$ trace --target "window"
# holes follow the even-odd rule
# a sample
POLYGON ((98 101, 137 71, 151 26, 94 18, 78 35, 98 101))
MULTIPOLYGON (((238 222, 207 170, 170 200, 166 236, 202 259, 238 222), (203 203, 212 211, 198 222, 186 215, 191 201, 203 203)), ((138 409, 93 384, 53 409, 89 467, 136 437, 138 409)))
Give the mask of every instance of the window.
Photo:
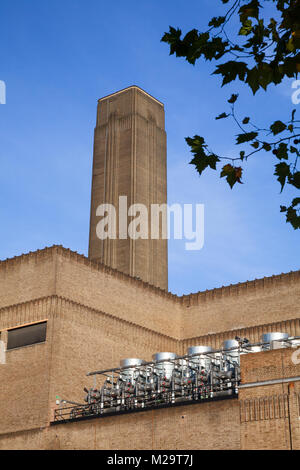
POLYGON ((18 348, 39 343, 46 341, 46 336, 47 322, 41 322, 43 323, 32 324, 34 325, 25 326, 8 330, 7 346, 7 350, 18 348))

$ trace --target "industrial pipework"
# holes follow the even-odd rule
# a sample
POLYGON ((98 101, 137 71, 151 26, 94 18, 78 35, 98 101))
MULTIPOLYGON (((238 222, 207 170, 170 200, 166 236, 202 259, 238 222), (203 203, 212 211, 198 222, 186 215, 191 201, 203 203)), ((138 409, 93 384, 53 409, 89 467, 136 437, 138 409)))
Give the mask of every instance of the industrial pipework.
POLYGON ((272 332, 263 335, 260 343, 250 344, 246 338, 238 338, 224 341, 222 350, 214 350, 210 347, 201 345, 189 347, 185 356, 178 356, 172 352, 162 352, 154 354, 150 363, 138 358, 128 358, 121 360, 119 368, 90 372, 86 375, 94 378, 94 386, 89 389, 85 388, 85 404, 68 407, 62 406, 71 402, 60 400, 59 408, 55 410, 54 421, 65 421, 103 415, 148 409, 210 400, 232 398, 237 397, 240 380, 240 355, 258 352, 276 348, 295 347, 300 346, 300 337, 290 337, 285 333, 272 332), (97 388, 97 379, 100 375, 102 379, 102 386, 97 388))

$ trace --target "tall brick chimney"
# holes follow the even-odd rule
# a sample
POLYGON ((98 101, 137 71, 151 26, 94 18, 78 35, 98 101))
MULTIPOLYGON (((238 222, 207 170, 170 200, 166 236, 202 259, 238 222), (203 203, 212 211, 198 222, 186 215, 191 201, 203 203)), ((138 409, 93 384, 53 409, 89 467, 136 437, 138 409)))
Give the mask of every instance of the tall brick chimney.
MULTIPOLYGON (((163 104, 137 86, 132 86, 100 99, 98 103, 97 120, 95 131, 90 224, 89 253, 90 259, 99 261, 118 270, 163 289, 168 289, 167 240, 150 238, 150 219, 149 223, 149 238, 134 240, 128 237, 124 239, 119 239, 119 225, 117 216, 117 238, 102 240, 97 237, 96 230, 97 225, 101 219, 96 213, 97 207, 104 203, 113 204, 118 214, 119 204, 119 196, 127 196, 127 203, 129 208, 132 204, 144 204, 147 208, 150 215, 150 204, 167 204, 166 149, 165 117, 163 104)), ((128 217, 129 224, 133 217, 128 217)))

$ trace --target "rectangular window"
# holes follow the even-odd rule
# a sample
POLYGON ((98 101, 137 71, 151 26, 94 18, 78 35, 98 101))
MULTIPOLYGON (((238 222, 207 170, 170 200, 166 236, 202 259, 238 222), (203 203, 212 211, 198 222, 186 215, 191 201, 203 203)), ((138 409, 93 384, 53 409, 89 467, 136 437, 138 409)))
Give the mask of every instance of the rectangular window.
POLYGON ((47 322, 41 322, 43 323, 32 324, 34 325, 25 326, 8 330, 7 346, 7 350, 18 348, 39 343, 46 341, 46 334, 47 322))

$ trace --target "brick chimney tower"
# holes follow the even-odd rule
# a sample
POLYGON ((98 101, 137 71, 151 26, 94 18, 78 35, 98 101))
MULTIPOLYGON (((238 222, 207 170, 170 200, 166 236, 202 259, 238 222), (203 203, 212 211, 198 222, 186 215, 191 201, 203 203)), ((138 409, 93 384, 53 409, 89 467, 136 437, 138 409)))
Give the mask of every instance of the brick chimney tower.
MULTIPOLYGON (((151 204, 167 204, 166 147, 165 117, 163 104, 137 86, 132 86, 102 98, 98 101, 97 122, 95 130, 91 204, 89 250, 89 258, 103 263, 111 267, 156 286, 168 290, 167 239, 151 239, 151 224, 150 220, 151 204), (133 239, 124 233, 124 227, 120 238, 121 229, 118 222, 119 204, 119 196, 126 196, 128 209, 132 204, 142 204, 147 207, 149 216, 149 232, 148 239, 133 239), (97 225, 102 218, 95 213, 100 204, 111 203, 116 209, 117 239, 99 239, 96 232, 97 225)), ((128 224, 135 218, 128 215, 128 224)))

